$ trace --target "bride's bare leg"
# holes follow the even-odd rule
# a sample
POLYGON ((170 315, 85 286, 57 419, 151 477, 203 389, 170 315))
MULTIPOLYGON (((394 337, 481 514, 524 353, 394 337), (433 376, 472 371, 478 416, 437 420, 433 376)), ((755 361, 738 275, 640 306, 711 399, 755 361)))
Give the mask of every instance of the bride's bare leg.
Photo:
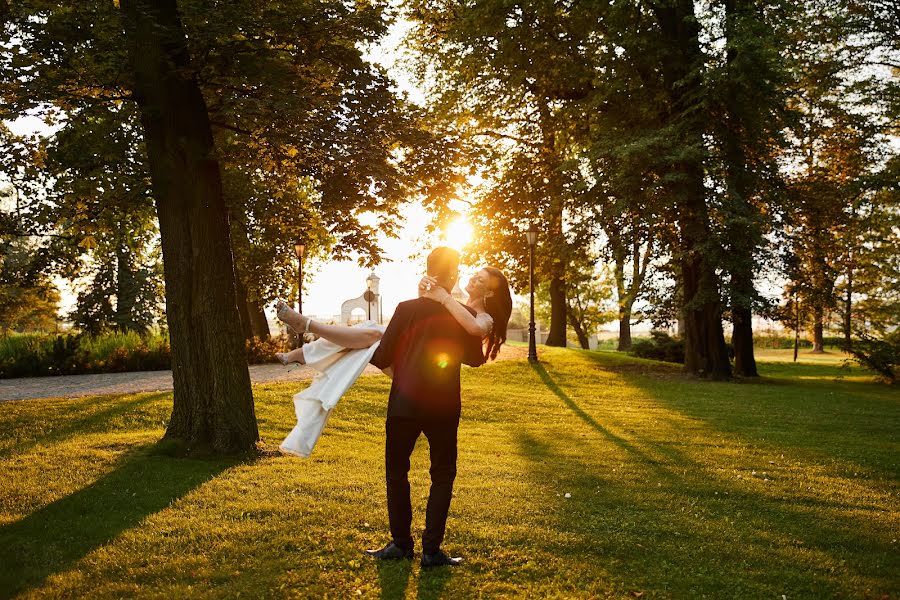
POLYGON ((305 364, 305 359, 303 351, 303 348, 298 348, 285 353, 276 353, 275 358, 280 362, 285 365, 293 363, 305 364))
POLYGON ((307 322, 309 331, 338 345, 347 348, 366 348, 382 338, 382 333, 376 329, 356 328, 342 326, 328 325, 312 320, 292 309, 284 303, 279 303, 277 313, 278 318, 298 332, 307 331, 307 322))

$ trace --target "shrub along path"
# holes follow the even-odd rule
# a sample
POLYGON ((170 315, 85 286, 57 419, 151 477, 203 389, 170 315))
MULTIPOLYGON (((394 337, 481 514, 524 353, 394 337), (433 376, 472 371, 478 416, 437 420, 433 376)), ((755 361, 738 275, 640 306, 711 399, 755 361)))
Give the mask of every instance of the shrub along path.
MULTIPOLYGON (((267 452, 248 460, 174 459, 155 451, 171 407, 171 392, 7 402, 0 414, 0 597, 311 598, 825 598, 896 598, 900 593, 900 394, 857 369, 841 372, 837 355, 831 365, 761 362, 762 380, 754 383, 712 383, 687 380, 672 366, 613 354, 542 348, 539 366, 517 359, 464 370, 459 469, 445 547, 467 559, 461 568, 422 571, 417 563, 376 564, 360 551, 387 541, 383 460, 385 403, 390 383, 385 376, 362 377, 335 410, 313 456, 306 461, 267 452)), ((291 382, 254 385, 258 423, 266 448, 273 449, 294 424, 291 382)), ((428 446, 422 439, 412 457, 414 528, 421 529, 428 486, 428 446)))

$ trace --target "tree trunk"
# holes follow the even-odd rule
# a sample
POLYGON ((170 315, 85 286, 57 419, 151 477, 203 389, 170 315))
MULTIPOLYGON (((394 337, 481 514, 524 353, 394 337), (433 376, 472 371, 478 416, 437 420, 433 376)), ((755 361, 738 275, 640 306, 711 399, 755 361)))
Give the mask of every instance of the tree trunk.
POLYGON ((565 282, 561 277, 555 276, 551 279, 549 288, 551 305, 551 321, 549 330, 545 345, 549 346, 566 347, 566 335, 567 313, 565 282))
POLYGON ((855 254, 853 245, 857 241, 854 239, 856 215, 856 208, 855 201, 851 203, 851 218, 849 230, 850 234, 848 242, 847 281, 845 298, 844 323, 844 351, 849 352, 852 346, 852 300, 854 268, 855 264, 854 259, 855 254))
POLYGON ((736 374, 746 377, 759 377, 755 360, 753 344, 752 320, 752 313, 748 308, 740 307, 732 307, 732 314, 733 327, 732 342, 735 362, 734 366, 736 374))
MULTIPOLYGON (((241 323, 246 340, 255 337, 262 339, 268 339, 270 335, 268 324, 262 305, 251 288, 249 278, 247 261, 252 252, 251 243, 247 229, 241 218, 230 217, 231 233, 234 249, 235 274, 238 297, 238 306, 241 316, 241 323)), ((232 205, 236 204, 232 198, 232 205)))
POLYGON ((247 306, 252 332, 255 337, 265 340, 269 339, 270 333, 268 322, 263 306, 258 300, 248 299, 247 306))
POLYGON ((662 72, 670 103, 669 121, 677 123, 681 132, 679 142, 681 154, 694 150, 697 158, 674 160, 670 165, 668 189, 676 205, 681 245, 679 261, 682 273, 683 310, 685 325, 685 372, 717 379, 730 378, 731 370, 722 324, 718 279, 715 262, 709 251, 709 241, 712 236, 705 196, 702 156, 705 127, 697 102, 703 96, 700 72, 703 62, 699 44, 699 26, 695 16, 693 0, 675 0, 671 2, 652 4, 668 55, 663 59, 662 72))
POLYGON ((812 353, 824 353, 824 310, 820 307, 816 307, 814 311, 813 340, 813 346, 812 353))
POLYGON ((133 72, 134 96, 140 109, 163 250, 168 325, 171 339, 175 403, 165 437, 177 442, 189 453, 233 453, 253 450, 259 437, 235 294, 234 270, 219 165, 216 159, 207 109, 190 62, 187 41, 174 0, 120 0, 125 34, 133 72))
POLYGON ((844 339, 845 351, 849 351, 852 346, 851 332, 852 320, 852 296, 853 272, 852 267, 848 269, 847 280, 847 286, 845 298, 844 325, 844 339))
POLYGON ((738 57, 739 45, 736 39, 740 16, 747 17, 753 8, 744 0, 724 0, 727 43, 728 84, 725 105, 728 118, 720 129, 723 140, 727 205, 730 213, 727 223, 727 235, 729 247, 727 269, 730 274, 730 297, 733 329, 732 340, 735 373, 745 377, 759 377, 754 354, 752 324, 752 307, 756 292, 753 282, 755 267, 754 257, 761 239, 758 209, 750 202, 754 187, 753 176, 748 167, 743 137, 746 129, 742 120, 741 100, 734 79, 744 74, 733 72, 738 57))
POLYGON ((590 350, 589 340, 588 336, 578 319, 574 317, 573 313, 569 312, 569 322, 576 334, 579 344, 583 350, 590 350))
POLYGON ((625 307, 621 305, 619 307, 619 332, 617 350, 620 351, 629 351, 632 346, 631 323, 630 325, 631 315, 631 306, 625 307))
POLYGON ((245 340, 251 340, 254 336, 248 303, 246 286, 243 282, 238 269, 236 269, 235 283, 236 295, 236 303, 239 315, 241 326, 241 330, 245 340))

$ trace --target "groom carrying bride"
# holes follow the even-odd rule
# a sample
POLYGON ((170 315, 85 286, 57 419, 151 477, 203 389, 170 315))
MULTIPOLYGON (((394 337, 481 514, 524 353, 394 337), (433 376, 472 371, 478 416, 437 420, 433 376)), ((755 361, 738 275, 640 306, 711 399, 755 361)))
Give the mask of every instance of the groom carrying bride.
MULTIPOLYGON (((415 553, 411 530, 412 511, 409 480, 410 456, 419 437, 423 432, 429 443, 431 487, 426 509, 425 528, 422 538, 422 567, 460 564, 463 559, 450 557, 441 550, 456 472, 457 434, 461 410, 460 387, 460 365, 480 366, 485 361, 481 338, 468 333, 443 305, 454 301, 448 293, 441 302, 422 297, 399 304, 370 362, 381 369, 392 368, 393 376, 387 409, 385 451, 388 512, 392 541, 382 549, 365 551, 370 555, 386 560, 411 559, 415 553)), ((427 257, 427 274, 449 293, 459 277, 459 254, 451 248, 438 247, 427 257)), ((475 317, 475 310, 466 306, 467 310, 475 317)))

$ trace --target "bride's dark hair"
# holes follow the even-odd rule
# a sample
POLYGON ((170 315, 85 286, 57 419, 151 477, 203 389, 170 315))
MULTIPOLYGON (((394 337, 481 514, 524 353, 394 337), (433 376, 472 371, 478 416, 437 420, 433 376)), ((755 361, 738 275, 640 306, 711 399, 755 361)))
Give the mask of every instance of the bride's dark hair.
POLYGON ((495 360, 502 344, 507 340, 507 329, 513 306, 508 281, 501 271, 494 267, 483 267, 486 272, 496 279, 497 285, 492 294, 484 298, 485 310, 493 319, 493 327, 485 342, 485 360, 495 360))

